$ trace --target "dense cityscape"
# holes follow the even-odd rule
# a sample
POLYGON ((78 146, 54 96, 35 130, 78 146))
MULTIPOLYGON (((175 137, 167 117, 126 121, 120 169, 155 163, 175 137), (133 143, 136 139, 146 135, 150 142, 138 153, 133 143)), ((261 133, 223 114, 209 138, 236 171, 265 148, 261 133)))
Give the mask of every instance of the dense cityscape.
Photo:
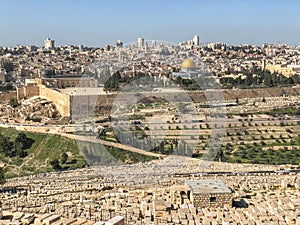
MULTIPOLYGON (((187 52, 192 52, 201 58, 202 61, 208 66, 210 71, 226 85, 226 81, 239 85, 276 85, 277 83, 263 83, 256 78, 261 72, 266 70, 272 73, 293 78, 286 81, 289 84, 294 84, 299 82, 298 77, 300 69, 299 64, 299 46, 292 46, 284 44, 265 44, 261 46, 254 46, 245 44, 237 46, 233 46, 220 43, 210 43, 206 45, 199 45, 199 36, 195 35, 194 39, 190 41, 180 43, 177 45, 170 43, 156 43, 156 41, 146 41, 140 37, 136 43, 138 50, 131 54, 131 58, 140 53, 155 52, 161 55, 173 54, 175 58, 186 56, 187 52)), ((1 47, 0 52, 2 57, 1 62, 1 82, 7 82, 11 81, 20 84, 24 83, 24 79, 35 78, 45 75, 49 76, 54 75, 69 75, 73 74, 77 75, 85 73, 87 67, 99 59, 115 60, 120 62, 124 59, 124 55, 131 51, 133 45, 124 45, 120 40, 116 41, 116 46, 107 45, 102 48, 93 48, 89 47, 68 45, 55 47, 55 41, 49 38, 44 41, 45 45, 41 47, 33 46, 17 46, 13 48, 1 47)), ((151 75, 159 75, 159 71, 152 71, 151 75)), ((278 79, 278 84, 283 82, 278 79)))
POLYGON ((0 28, 5 33, 0 38, 0 225, 125 225, 129 224, 162 225, 274 225, 300 225, 300 46, 297 42, 297 22, 296 3, 261 3, 260 7, 253 3, 234 0, 230 3, 201 3, 191 0, 182 5, 177 2, 173 4, 154 1, 146 7, 146 3, 139 5, 129 1, 126 5, 116 0, 116 7, 109 3, 88 1, 92 7, 81 1, 74 3, 53 1, 55 6, 30 0, 27 5, 13 0, 12 3, 0 2, 5 10, 0 15, 2 19, 14 9, 16 19, 5 19, 0 28), (289 41, 275 42, 275 38, 289 41), (198 12, 199 6, 207 11, 198 12), (158 39, 146 39, 151 35, 158 39), (97 45, 88 44, 96 40, 97 45), (239 42, 246 44, 229 44, 239 42), (287 8, 292 12, 286 13, 287 8))

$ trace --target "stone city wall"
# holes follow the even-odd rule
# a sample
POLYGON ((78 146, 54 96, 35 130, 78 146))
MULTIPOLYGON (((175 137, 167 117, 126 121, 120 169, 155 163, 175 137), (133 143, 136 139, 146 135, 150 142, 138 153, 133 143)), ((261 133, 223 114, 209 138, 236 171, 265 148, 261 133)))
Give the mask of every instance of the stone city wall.
POLYGON ((298 87, 288 87, 272 88, 250 89, 242 89, 228 90, 222 89, 224 90, 216 91, 208 91, 204 92, 198 91, 194 91, 188 92, 192 99, 196 102, 205 102, 207 98, 208 100, 211 99, 211 100, 216 99, 215 96, 217 96, 217 100, 220 93, 220 91, 223 95, 225 101, 231 101, 236 100, 236 98, 242 99, 247 98, 257 98, 270 97, 291 96, 295 96, 300 95, 300 86, 296 86, 298 87))
POLYGON ((39 94, 39 86, 27 86, 25 87, 17 88, 17 100, 20 101, 21 99, 28 98, 35 96, 38 96, 39 94))
MULTIPOLYGON (((115 93, 111 94, 72 96, 66 94, 62 94, 61 92, 48 88, 40 84, 39 90, 35 87, 28 87, 20 88, 18 92, 0 93, 0 101, 8 100, 11 98, 16 98, 21 99, 25 97, 31 97, 37 95, 39 95, 53 102, 63 117, 71 117, 75 115, 82 117, 86 115, 91 115, 98 114, 102 115, 109 114, 116 98, 120 98, 120 103, 124 103, 128 102, 128 99, 135 97, 140 100, 142 96, 157 96, 170 102, 174 101, 179 102, 183 101, 206 102, 208 100, 220 99, 220 91, 208 91, 204 92, 200 91, 189 91, 186 95, 182 95, 177 92, 170 93, 166 92, 157 92, 148 94, 140 93, 131 94, 129 93, 123 93, 119 95, 115 93)), ((283 96, 295 96, 300 95, 300 86, 295 87, 272 88, 250 89, 226 90, 221 90, 225 101, 235 101, 235 99, 272 97, 283 96)))
POLYGON ((75 96, 70 96, 70 106, 71 110, 70 114, 72 118, 72 120, 76 120, 85 119, 89 117, 93 117, 96 113, 96 109, 97 101, 99 101, 100 98, 102 103, 102 101, 104 101, 104 105, 106 105, 106 96, 104 95, 77 95, 75 96))
POLYGON ((12 91, 8 92, 0 93, 0 101, 3 102, 8 101, 13 98, 16 99, 17 99, 17 92, 15 91, 12 91))
MULTIPOLYGON (((254 98, 272 97, 289 96, 295 96, 300 95, 300 86, 298 87, 267 88, 255 89, 244 89, 232 90, 208 91, 204 92, 200 91, 190 91, 183 95, 176 92, 171 93, 167 92, 157 92, 153 93, 152 96, 159 97, 168 101, 186 101, 201 102, 205 102, 208 100, 221 99, 220 94, 222 93, 224 101, 235 101, 237 98, 242 99, 249 98, 247 99, 254 98)), ((135 97, 139 100, 141 96, 151 96, 151 95, 142 93, 133 94, 127 93, 129 94, 123 93, 121 95, 115 94, 107 94, 99 96, 97 100, 97 106, 101 107, 110 106, 115 102, 115 98, 119 98, 119 103, 126 102, 130 98, 135 97)))
POLYGON ((63 117, 69 117, 71 116, 70 97, 69 95, 64 94, 60 92, 46 87, 47 86, 41 85, 40 86, 40 90, 39 95, 51 101, 57 108, 57 109, 63 117))

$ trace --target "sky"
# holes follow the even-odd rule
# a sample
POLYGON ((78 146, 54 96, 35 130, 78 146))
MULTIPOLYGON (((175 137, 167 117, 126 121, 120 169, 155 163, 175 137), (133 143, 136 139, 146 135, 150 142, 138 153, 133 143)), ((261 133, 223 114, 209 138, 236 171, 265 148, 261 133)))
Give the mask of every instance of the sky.
POLYGON ((199 35, 201 43, 220 42, 236 45, 245 44, 282 43, 300 45, 300 1, 296 0, 165 0, 60 0, 0 0, 0 46, 32 45, 43 46, 43 40, 49 37, 55 40, 55 46, 68 44, 101 47, 107 44, 113 44, 119 39, 124 43, 135 42, 140 35, 147 40, 162 40, 176 43, 192 39, 195 34, 199 35))

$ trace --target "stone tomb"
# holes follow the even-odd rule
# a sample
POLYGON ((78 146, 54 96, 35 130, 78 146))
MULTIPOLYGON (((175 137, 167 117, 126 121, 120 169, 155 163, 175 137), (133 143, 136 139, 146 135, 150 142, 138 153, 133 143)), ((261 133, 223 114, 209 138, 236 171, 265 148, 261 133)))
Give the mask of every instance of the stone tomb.
POLYGON ((225 185, 223 181, 219 180, 188 180, 184 183, 189 187, 190 191, 188 191, 187 196, 188 194, 188 198, 194 206, 195 207, 199 209, 204 208, 216 208, 220 207, 222 208, 227 204, 232 205, 232 194, 230 189, 225 185))

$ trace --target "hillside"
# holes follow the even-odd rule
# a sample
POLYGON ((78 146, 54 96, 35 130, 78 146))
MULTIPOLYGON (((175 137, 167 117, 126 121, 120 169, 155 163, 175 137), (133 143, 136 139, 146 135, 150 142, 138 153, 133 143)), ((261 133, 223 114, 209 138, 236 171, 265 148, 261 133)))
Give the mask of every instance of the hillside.
POLYGON ((10 148, 15 148, 14 144, 17 136, 21 133, 25 134, 30 143, 30 146, 24 150, 26 156, 20 156, 17 154, 13 156, 8 156, 4 154, 3 149, 0 149, 0 164, 5 165, 6 175, 7 178, 11 177, 20 176, 36 173, 53 171, 55 167, 54 164, 55 160, 61 170, 81 168, 90 165, 95 166, 110 163, 116 164, 117 163, 133 163, 142 162, 155 159, 155 158, 111 147, 105 148, 103 146, 87 142, 76 142, 75 140, 57 135, 41 133, 25 132, 20 132, 12 128, 0 128, 0 136, 8 139, 11 144, 10 148))
MULTIPOLYGON (((6 170, 6 176, 9 177, 26 175, 32 173, 44 172, 48 172, 53 171, 50 161, 58 159, 63 169, 73 169, 85 166, 87 163, 81 155, 75 141, 61 136, 39 133, 23 132, 29 140, 30 138, 32 142, 30 147, 24 151, 26 151, 28 156, 22 157, 17 156, 13 157, 8 157, 1 153, 0 155, 0 159, 3 164, 5 164, 6 170), (65 163, 61 163, 61 157, 64 152, 68 155, 68 159, 65 163)), ((0 134, 9 139, 12 143, 20 132, 16 131, 17 130, 11 128, 7 129, 3 128, 0 128, 0 134)))

